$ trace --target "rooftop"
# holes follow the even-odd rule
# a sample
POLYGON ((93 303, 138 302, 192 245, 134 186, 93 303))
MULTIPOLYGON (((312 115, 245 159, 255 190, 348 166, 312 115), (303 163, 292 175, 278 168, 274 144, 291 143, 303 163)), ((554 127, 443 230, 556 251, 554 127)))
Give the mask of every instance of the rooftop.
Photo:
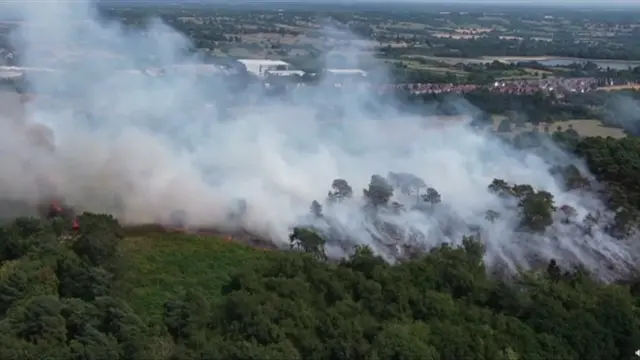
POLYGON ((263 59, 238 59, 238 62, 240 62, 246 65, 271 65, 276 66, 281 65, 286 66, 290 65, 288 63, 281 60, 263 59))
POLYGON ((270 70, 266 72, 266 73, 270 75, 281 76, 287 76, 296 75, 300 76, 304 75, 304 71, 298 70, 270 70))
POLYGON ((363 70, 359 69, 326 69, 326 72, 334 74, 357 74, 365 76, 367 75, 367 72, 363 70))

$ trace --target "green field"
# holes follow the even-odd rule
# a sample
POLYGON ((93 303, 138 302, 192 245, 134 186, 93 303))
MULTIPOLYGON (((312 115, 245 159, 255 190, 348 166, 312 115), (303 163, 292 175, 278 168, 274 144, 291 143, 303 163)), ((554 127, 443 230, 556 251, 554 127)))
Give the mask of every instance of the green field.
MULTIPOLYGON (((542 132, 554 133, 554 132, 567 130, 571 128, 577 131, 580 136, 587 137, 605 137, 622 138, 627 136, 623 129, 607 126, 603 124, 600 120, 594 119, 573 119, 571 120, 554 122, 549 124, 545 123, 541 123, 537 125, 533 125, 528 122, 524 124, 520 128, 513 126, 511 133, 514 134, 535 130, 542 132)), ((493 127, 494 131, 497 130, 498 126, 506 117, 502 115, 493 115, 493 127)))
POLYGON ((120 243, 120 252, 123 257, 125 272, 119 288, 138 314, 154 319, 159 319, 165 302, 183 294, 185 290, 196 290, 206 295, 209 300, 215 303, 220 298, 222 286, 228 282, 230 276, 236 268, 245 263, 272 255, 238 243, 225 241, 215 237, 165 233, 142 236, 128 237, 120 243))

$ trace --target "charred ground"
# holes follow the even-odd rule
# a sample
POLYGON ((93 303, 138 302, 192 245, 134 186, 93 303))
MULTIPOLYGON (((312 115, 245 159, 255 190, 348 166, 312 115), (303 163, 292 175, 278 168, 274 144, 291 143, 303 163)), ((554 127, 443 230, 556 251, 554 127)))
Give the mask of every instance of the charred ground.
MULTIPOLYGON (((389 261, 414 259, 443 243, 461 245, 465 237, 485 243, 488 266, 500 268, 539 268, 554 260, 566 268, 581 266, 608 279, 632 272, 637 264, 636 243, 638 220, 638 197, 633 180, 637 174, 639 160, 632 158, 639 147, 636 139, 590 138, 581 139, 566 133, 554 136, 555 146, 561 146, 568 153, 580 156, 588 165, 588 169, 581 170, 574 164, 550 167, 547 171, 556 176, 560 189, 580 194, 589 194, 604 205, 584 214, 555 198, 553 194, 526 184, 512 184, 497 178, 487 185, 487 191, 501 199, 500 208, 486 208, 477 222, 470 222, 446 207, 441 194, 418 177, 409 173, 373 174, 367 188, 363 189, 360 196, 345 179, 334 179, 326 198, 311 203, 308 216, 300 221, 300 226, 292 229, 288 244, 260 233, 247 231, 235 224, 232 231, 218 227, 193 227, 182 221, 180 215, 166 223, 140 224, 125 224, 124 230, 129 234, 139 236, 154 234, 179 233, 224 239, 257 248, 270 250, 295 248, 312 253, 318 258, 336 260, 353 252, 353 248, 366 243, 341 229, 332 212, 334 208, 349 204, 348 211, 356 212, 372 225, 365 230, 371 248, 389 261), (491 256, 492 225, 508 216, 515 243, 499 250, 516 252, 499 257, 491 256), (394 216, 404 216, 411 211, 427 221, 437 221, 437 232, 429 232, 396 222, 394 216), (554 245, 541 244, 542 239, 554 245), (608 241, 607 247, 600 244, 608 241)), ((76 211, 58 199, 45 201, 32 210, 28 205, 17 202, 2 202, 3 206, 13 214, 28 215, 36 214, 43 219, 63 218, 70 223, 70 229, 77 231, 79 226, 76 211)), ((513 145, 521 147, 524 143, 532 152, 550 144, 548 135, 535 133, 514 138, 513 145)), ((241 221, 244 210, 233 216, 241 221)))

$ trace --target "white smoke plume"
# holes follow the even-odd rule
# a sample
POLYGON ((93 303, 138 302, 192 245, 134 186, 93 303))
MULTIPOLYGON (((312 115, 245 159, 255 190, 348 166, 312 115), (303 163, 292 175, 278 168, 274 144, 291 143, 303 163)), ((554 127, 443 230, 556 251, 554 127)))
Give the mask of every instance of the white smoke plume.
MULTIPOLYGON (((414 199, 396 192, 393 200, 407 205, 408 211, 378 213, 378 218, 397 226, 406 234, 399 238, 418 240, 425 248, 446 241, 458 244, 470 227, 481 226, 487 249, 486 261, 503 263, 513 269, 527 266, 531 255, 577 261, 596 271, 604 258, 616 265, 635 264, 635 251, 627 242, 614 240, 597 228, 590 237, 580 232, 577 225, 557 223, 543 235, 527 235, 516 231, 516 220, 503 201, 486 189, 494 178, 549 191, 555 196, 557 205, 568 204, 577 210, 578 222, 590 213, 604 212, 601 202, 585 193, 564 191, 548 168, 557 163, 582 165, 555 149, 553 159, 518 151, 489 136, 472 130, 465 122, 443 126, 437 119, 400 113, 392 106, 377 105, 371 89, 360 87, 340 90, 326 83, 294 92, 293 100, 266 99, 251 87, 234 100, 221 80, 204 83, 191 73, 168 73, 162 77, 145 76, 139 69, 152 67, 170 69, 179 64, 194 66, 201 62, 194 56, 187 55, 188 39, 155 20, 143 32, 124 30, 119 24, 100 19, 88 1, 53 1, 11 2, 12 14, 20 14, 22 22, 12 37, 24 67, 55 69, 27 72, 27 79, 35 95, 18 119, 7 117, 1 122, 0 137, 0 197, 35 202, 55 195, 81 210, 112 212, 125 223, 166 222, 179 209, 189 225, 227 227, 240 198, 247 202, 241 226, 285 246, 291 227, 303 224, 340 233, 351 244, 367 244, 392 261, 396 253, 380 243, 385 239, 361 205, 360 195, 373 173, 385 176, 389 171, 412 173, 442 194, 441 209, 429 215, 409 208, 414 199), (309 205, 314 199, 323 203, 333 179, 346 179, 353 187, 355 199, 325 208, 325 221, 310 218, 309 205), (54 152, 33 144, 33 134, 40 136, 38 144, 52 137, 54 152), (484 215, 489 208, 505 214, 497 221, 489 224, 484 215), (243 105, 230 111, 224 107, 235 101, 243 105), (50 128, 51 134, 33 128, 37 124, 50 128), (376 116, 366 109, 376 105, 376 116), (332 113, 338 107, 341 117, 332 113)), ((326 251, 335 256, 346 255, 345 247, 331 242, 326 251)), ((351 53, 342 56, 355 64, 363 60, 351 53)), ((471 105, 459 101, 461 109, 471 105)))

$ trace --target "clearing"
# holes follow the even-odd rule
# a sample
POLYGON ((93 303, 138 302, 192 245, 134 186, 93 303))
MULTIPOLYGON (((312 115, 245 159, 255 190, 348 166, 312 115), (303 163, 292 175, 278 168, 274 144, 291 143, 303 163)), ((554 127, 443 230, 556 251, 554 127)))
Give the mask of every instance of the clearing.
POLYGON ((604 125, 601 121, 593 119, 574 119, 569 121, 554 123, 552 127, 562 126, 564 130, 568 129, 571 125, 581 136, 587 137, 591 136, 596 137, 596 136, 607 137, 622 138, 626 136, 624 130, 617 128, 604 125))
MULTIPOLYGON (((626 136, 624 130, 619 128, 611 127, 604 125, 600 120, 594 119, 573 119, 566 121, 557 121, 551 124, 541 123, 535 126, 527 122, 521 127, 512 126, 512 134, 520 133, 536 129, 540 132, 546 132, 553 133, 559 131, 564 131, 572 128, 577 131, 580 136, 587 137, 605 137, 622 138, 626 136)), ((506 117, 502 115, 493 115, 493 129, 496 130, 502 120, 506 119, 506 117)))

